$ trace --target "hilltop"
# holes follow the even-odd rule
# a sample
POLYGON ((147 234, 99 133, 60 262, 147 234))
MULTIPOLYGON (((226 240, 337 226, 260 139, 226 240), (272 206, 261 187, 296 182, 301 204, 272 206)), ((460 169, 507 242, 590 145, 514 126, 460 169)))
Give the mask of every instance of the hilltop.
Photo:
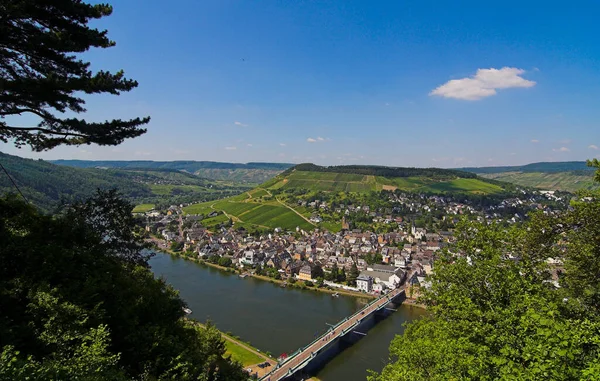
POLYGON ((52 163, 59 165, 82 168, 103 168, 126 169, 134 169, 157 170, 161 169, 187 172, 205 178, 216 180, 231 181, 255 184, 259 184, 266 181, 293 166, 293 164, 281 163, 261 163, 257 162, 241 163, 214 162, 212 161, 99 161, 77 160, 53 160, 52 163))
POLYGON ((518 185, 537 188, 547 190, 559 190, 572 192, 585 189, 598 189, 600 186, 593 181, 594 169, 587 166, 586 162, 582 161, 573 161, 569 162, 545 162, 535 163, 519 166, 515 166, 463 168, 459 168, 459 170, 477 174, 485 178, 508 182, 518 185))
POLYGON ((400 190, 439 193, 440 192, 461 192, 485 194, 498 193, 504 191, 503 184, 479 178, 476 174, 457 170, 433 168, 414 168, 371 166, 337 166, 325 167, 312 164, 301 164, 289 169, 273 179, 262 185, 263 188, 288 190, 301 189, 308 191, 343 192, 362 192, 386 190, 400 190))

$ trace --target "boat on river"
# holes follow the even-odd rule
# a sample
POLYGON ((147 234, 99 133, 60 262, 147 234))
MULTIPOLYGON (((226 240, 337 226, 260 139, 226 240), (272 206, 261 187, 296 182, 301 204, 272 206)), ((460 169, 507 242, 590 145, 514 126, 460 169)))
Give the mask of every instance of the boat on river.
POLYGON ((339 297, 339 293, 335 292, 337 293, 332 294, 332 297, 339 297))
POLYGON ((184 311, 186 315, 188 315, 192 313, 192 310, 188 308, 183 308, 183 312, 184 311))

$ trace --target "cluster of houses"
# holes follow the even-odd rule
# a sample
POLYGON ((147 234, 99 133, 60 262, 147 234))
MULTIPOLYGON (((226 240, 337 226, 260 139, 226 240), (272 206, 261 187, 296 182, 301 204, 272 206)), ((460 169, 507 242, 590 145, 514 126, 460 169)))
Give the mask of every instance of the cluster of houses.
MULTIPOLYGON (((391 233, 377 234, 369 231, 347 230, 336 233, 316 230, 310 233, 286 232, 279 229, 269 234, 257 237, 243 233, 233 228, 210 231, 196 223, 193 227, 176 232, 168 229, 158 230, 167 244, 177 240, 183 242, 183 250, 194 252, 200 259, 208 259, 214 256, 230 258, 233 265, 246 270, 258 267, 275 269, 283 279, 292 278, 307 281, 315 281, 312 276, 314 268, 319 266, 325 273, 336 267, 340 270, 344 269, 347 275, 355 265, 360 273, 355 287, 328 282, 324 282, 329 286, 338 287, 371 293, 379 293, 398 287, 405 279, 408 269, 418 269, 418 276, 424 275, 431 270, 435 252, 455 240, 450 232, 435 233, 413 227, 405 231, 399 230, 391 233), (377 263, 373 263, 372 258, 377 258, 377 263)), ((162 226, 166 221, 156 221, 162 226)))
POLYGON ((311 232, 299 230, 289 231, 277 228, 270 233, 258 237, 248 234, 242 229, 220 227, 212 232, 201 226, 201 217, 182 214, 181 206, 171 206, 165 214, 154 211, 147 213, 147 230, 161 236, 165 243, 178 242, 183 243, 183 250, 193 252, 201 259, 229 257, 233 266, 247 270, 259 267, 272 269, 283 278, 294 278, 305 281, 313 281, 314 268, 319 267, 326 273, 335 267, 348 273, 355 265, 360 274, 354 287, 325 281, 328 286, 342 287, 369 293, 381 293, 397 287, 405 281, 421 285, 425 283, 425 275, 431 271, 436 252, 456 240, 450 231, 429 231, 406 222, 399 215, 427 215, 436 212, 443 220, 450 218, 452 223, 458 221, 458 215, 473 214, 473 218, 489 223, 500 221, 511 223, 523 219, 527 210, 536 209, 549 213, 555 213, 543 200, 558 201, 552 193, 523 192, 522 196, 507 198, 495 204, 486 206, 458 202, 451 197, 439 195, 421 195, 413 193, 390 192, 387 197, 391 208, 377 209, 364 205, 329 203, 322 201, 298 201, 299 205, 315 209, 311 221, 318 223, 322 221, 319 215, 321 211, 340 213, 342 220, 342 232, 334 233, 317 229, 311 232), (352 229, 345 217, 354 213, 366 213, 373 221, 394 224, 391 232, 377 234, 371 231, 352 229), (414 277, 405 279, 410 269, 414 277), (182 226, 192 226, 185 230, 182 226))

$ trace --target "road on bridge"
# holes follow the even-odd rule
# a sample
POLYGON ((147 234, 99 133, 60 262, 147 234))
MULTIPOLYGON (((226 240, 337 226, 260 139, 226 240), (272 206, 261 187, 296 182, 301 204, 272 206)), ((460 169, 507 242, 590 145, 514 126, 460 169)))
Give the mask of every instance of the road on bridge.
POLYGON ((295 371, 295 368, 311 358, 312 354, 316 354, 345 331, 352 327, 366 316, 378 309, 386 305, 401 292, 405 290, 403 286, 394 290, 376 300, 377 301, 365 308, 360 312, 341 324, 335 327, 335 330, 330 330, 321 337, 309 347, 305 349, 300 353, 284 363, 278 368, 274 369, 270 374, 264 376, 261 380, 268 381, 277 381, 287 376, 290 376, 289 371, 292 370, 292 375, 295 371))

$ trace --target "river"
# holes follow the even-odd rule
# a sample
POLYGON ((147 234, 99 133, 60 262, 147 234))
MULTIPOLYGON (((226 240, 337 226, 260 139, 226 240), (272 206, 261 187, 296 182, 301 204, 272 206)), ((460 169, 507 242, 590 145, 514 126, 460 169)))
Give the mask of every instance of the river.
MULTIPOLYGON (((263 351, 269 351, 276 357, 284 353, 291 354, 297 349, 309 343, 328 328, 327 323, 333 324, 356 311, 367 301, 347 296, 333 297, 329 294, 297 289, 285 289, 275 284, 252 278, 241 279, 238 275, 228 273, 190 261, 172 257, 164 254, 158 254, 149 261, 154 273, 165 278, 167 282, 180 291, 180 295, 187 303, 192 312, 191 317, 203 322, 210 320, 221 330, 237 336, 263 351)), ((371 329, 366 336, 331 360, 316 376, 323 381, 343 381, 366 380, 367 369, 380 371, 387 360, 389 343, 395 335, 403 332, 402 324, 421 316, 425 311, 415 307, 402 305, 397 311, 371 329)))

